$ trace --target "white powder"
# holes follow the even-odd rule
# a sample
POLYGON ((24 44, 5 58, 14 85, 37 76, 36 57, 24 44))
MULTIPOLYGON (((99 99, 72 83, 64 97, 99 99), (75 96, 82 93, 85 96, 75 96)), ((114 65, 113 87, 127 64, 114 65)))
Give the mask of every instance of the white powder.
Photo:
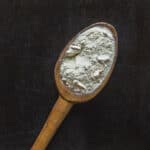
POLYGON ((61 64, 60 68, 60 72, 61 78, 66 87, 67 87, 73 92, 77 95, 86 94, 92 93, 94 91, 98 88, 106 76, 111 67, 111 66, 113 62, 115 51, 115 40, 111 31, 105 27, 93 27, 78 35, 74 41, 72 43, 66 52, 61 64))

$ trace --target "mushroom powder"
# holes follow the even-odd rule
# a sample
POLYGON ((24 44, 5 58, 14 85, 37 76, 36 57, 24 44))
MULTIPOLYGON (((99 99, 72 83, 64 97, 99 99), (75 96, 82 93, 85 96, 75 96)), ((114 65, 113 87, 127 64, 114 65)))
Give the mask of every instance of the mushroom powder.
POLYGON ((60 68, 60 73, 61 79, 65 86, 75 94, 78 95, 89 94, 95 91, 101 84, 105 78, 109 71, 112 65, 115 54, 115 40, 111 31, 105 27, 101 26, 97 27, 93 27, 79 34, 71 44, 67 50, 66 51, 61 63, 60 68))

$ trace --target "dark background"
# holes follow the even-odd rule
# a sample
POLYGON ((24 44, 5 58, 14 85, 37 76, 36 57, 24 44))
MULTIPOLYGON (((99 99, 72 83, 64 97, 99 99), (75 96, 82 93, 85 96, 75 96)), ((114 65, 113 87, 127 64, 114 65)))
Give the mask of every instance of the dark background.
POLYGON ((56 0, 0 0, 0 64, 1 68, 0 75, 0 150, 29 150, 34 140, 38 134, 44 122, 58 95, 54 80, 54 65, 62 49, 71 38, 83 28, 95 22, 104 21, 113 24, 118 31, 119 43, 119 54, 116 66, 110 81, 106 88, 92 101, 85 104, 77 105, 68 116, 50 145, 48 147, 49 150, 139 150, 150 150, 150 55, 150 0, 56 0))

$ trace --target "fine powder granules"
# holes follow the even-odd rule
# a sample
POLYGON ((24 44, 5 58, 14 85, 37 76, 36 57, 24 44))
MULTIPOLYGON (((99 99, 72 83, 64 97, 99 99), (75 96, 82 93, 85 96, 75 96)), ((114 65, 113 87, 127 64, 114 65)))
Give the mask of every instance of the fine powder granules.
POLYGON ((93 27, 85 31, 78 35, 66 51, 60 67, 60 71, 61 79, 67 88, 68 87, 74 94, 78 95, 89 94, 96 90, 101 84, 103 80, 104 80, 110 69, 113 62, 115 51, 115 40, 111 31, 105 27, 99 26, 101 27, 93 27))

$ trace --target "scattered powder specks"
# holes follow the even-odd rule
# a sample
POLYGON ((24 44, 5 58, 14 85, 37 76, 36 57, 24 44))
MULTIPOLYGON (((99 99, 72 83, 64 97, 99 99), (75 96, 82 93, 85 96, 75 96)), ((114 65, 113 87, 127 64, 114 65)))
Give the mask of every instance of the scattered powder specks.
POLYGON ((86 94, 87 94, 91 93, 99 87, 110 69, 113 62, 115 51, 115 40, 111 31, 105 27, 93 27, 83 32, 77 36, 77 37, 72 43, 66 52, 61 64, 60 69, 61 80, 62 80, 66 87, 67 87, 73 92, 77 95, 86 94))

